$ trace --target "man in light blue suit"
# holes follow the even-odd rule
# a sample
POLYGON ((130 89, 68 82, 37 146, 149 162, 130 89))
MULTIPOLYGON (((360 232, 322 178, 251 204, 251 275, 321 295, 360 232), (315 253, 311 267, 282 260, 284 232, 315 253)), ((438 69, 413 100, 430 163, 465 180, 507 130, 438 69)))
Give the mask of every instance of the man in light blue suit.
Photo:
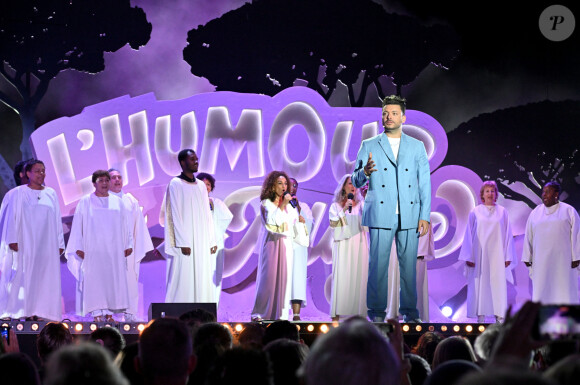
POLYGON ((426 234, 429 228, 431 197, 430 170, 425 148, 422 142, 407 135, 402 132, 402 125, 405 121, 406 100, 397 96, 388 96, 383 101, 382 119, 384 132, 361 143, 351 181, 358 189, 369 182, 362 219, 362 224, 369 227, 370 239, 370 253, 367 292, 368 317, 375 322, 384 322, 388 298, 388 270, 391 247, 395 238, 400 271, 400 312, 404 317, 405 322, 421 322, 417 308, 416 275, 416 266, 418 238, 426 234))

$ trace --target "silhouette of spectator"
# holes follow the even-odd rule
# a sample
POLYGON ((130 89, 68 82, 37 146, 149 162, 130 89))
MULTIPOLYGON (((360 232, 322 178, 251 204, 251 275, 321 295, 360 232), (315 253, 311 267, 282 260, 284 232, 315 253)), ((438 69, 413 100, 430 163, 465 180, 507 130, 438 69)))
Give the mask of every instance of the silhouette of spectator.
POLYGON ((125 340, 123 336, 117 328, 106 326, 95 330, 92 332, 89 338, 90 340, 100 344, 102 346, 111 354, 111 358, 114 359, 125 346, 126 344, 125 340))
POLYGON ((421 335, 417 343, 410 352, 423 358, 432 366, 434 352, 437 346, 444 338, 440 333, 436 332, 430 332, 428 331, 421 335))
POLYGON ((427 377, 431 374, 431 368, 428 362, 422 357, 413 353, 409 353, 405 354, 405 358, 409 359, 411 366, 411 370, 409 371, 409 375, 410 381, 412 385, 422 385, 425 381, 427 377))
POLYGON ((262 351, 242 348, 237 347, 227 351, 221 358, 217 360, 215 365, 209 373, 207 385, 237 385, 241 384, 264 385, 274 385, 272 372, 270 362, 266 353, 262 351))
POLYGON ((559 361, 544 372, 543 377, 560 385, 577 385, 580 377, 580 354, 573 354, 559 361))
POLYGON ((84 343, 77 345, 72 345, 63 347, 50 356, 47 362, 46 369, 46 377, 43 385, 128 385, 128 381, 123 376, 119 369, 114 365, 108 353, 103 347, 93 343, 84 343))
POLYGON ((198 308, 189 311, 181 315, 180 315, 179 319, 187 324, 193 338, 198 328, 203 324, 209 323, 213 323, 217 322, 216 316, 212 313, 204 309, 198 308))
POLYGON ((279 320, 272 323, 266 328, 262 343, 264 346, 273 341, 277 339, 284 338, 300 342, 299 331, 295 324, 289 321, 285 320, 279 320))
POLYGON ((223 356, 226 351, 232 348, 233 338, 229 329, 221 324, 217 323, 207 323, 200 326, 195 335, 193 341, 193 348, 198 360, 195 370, 190 377, 189 384, 201 384, 205 383, 209 371, 219 357, 223 356))
POLYGON ((194 370, 196 363, 196 357, 193 351, 191 337, 184 322, 174 318, 160 318, 149 323, 142 333, 139 340, 139 353, 136 361, 138 370, 144 377, 145 385, 181 385, 186 384, 190 373, 194 370))
POLYGON ((263 339, 265 332, 265 330, 262 324, 256 323, 250 323, 245 326, 238 336, 238 342, 240 347, 261 350, 263 346, 263 339))
POLYGON ((481 368, 473 362, 463 359, 451 359, 440 363, 438 366, 434 368, 431 374, 424 383, 426 385, 453 385, 469 373, 474 372, 482 372, 481 368))
POLYGON ((120 353, 115 360, 115 364, 118 366, 125 377, 131 385, 144 385, 144 379, 141 373, 136 370, 135 363, 135 359, 138 355, 139 346, 138 342, 133 342, 135 343, 128 344, 120 353))
POLYGON ((37 349, 41 364, 44 366, 50 355, 57 350, 64 346, 72 344, 73 338, 69 330, 64 324, 55 322, 48 322, 41 330, 37 338, 37 349))
POLYGON ((472 363, 476 363, 475 354, 469 340, 459 336, 453 336, 445 339, 438 344, 435 350, 432 365, 433 370, 446 361, 455 360, 464 360, 472 363))
POLYGON ((484 362, 488 360, 491 356, 493 349, 495 343, 500 333, 501 329, 501 324, 489 324, 484 332, 477 336, 474 342, 474 349, 476 356, 478 362, 484 362))
POLYGON ((274 383, 276 385, 297 385, 300 383, 297 375, 297 371, 304 362, 308 354, 309 350, 308 346, 302 343, 283 338, 272 341, 262 349, 267 353, 272 366, 274 383))
POLYGON ((33 361, 25 353, 9 353, 0 356, 0 382, 5 385, 41 385, 39 374, 33 361))
POLYGON ((337 328, 331 330, 326 334, 316 339, 305 362, 299 371, 299 375, 304 381, 304 385, 334 385, 339 383, 343 385, 391 385, 400 384, 401 374, 401 357, 397 357, 397 348, 373 325, 362 318, 351 318, 343 323, 337 328))
POLYGON ((477 372, 469 373, 460 379, 455 385, 486 385, 490 384, 497 385, 553 385, 557 384, 544 378, 539 374, 535 372, 519 369, 520 370, 501 368, 495 368, 490 371, 477 372))

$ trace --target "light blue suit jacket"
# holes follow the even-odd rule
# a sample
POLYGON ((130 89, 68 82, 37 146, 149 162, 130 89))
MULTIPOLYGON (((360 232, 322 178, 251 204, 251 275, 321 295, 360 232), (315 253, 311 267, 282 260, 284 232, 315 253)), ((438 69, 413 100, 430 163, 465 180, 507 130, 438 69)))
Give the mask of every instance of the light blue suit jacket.
POLYGON ((352 182, 355 187, 360 188, 369 180, 369 187, 365 200, 362 222, 363 226, 382 228, 398 228, 398 217, 396 213, 396 206, 398 198, 401 223, 401 229, 408 229, 417 228, 419 218, 430 223, 431 197, 430 168, 425 148, 422 142, 403 133, 401 139, 397 161, 394 156, 386 134, 381 134, 363 141, 359 150, 352 177, 352 182), (364 167, 367 162, 370 152, 377 171, 373 172, 368 179, 364 173, 364 167))

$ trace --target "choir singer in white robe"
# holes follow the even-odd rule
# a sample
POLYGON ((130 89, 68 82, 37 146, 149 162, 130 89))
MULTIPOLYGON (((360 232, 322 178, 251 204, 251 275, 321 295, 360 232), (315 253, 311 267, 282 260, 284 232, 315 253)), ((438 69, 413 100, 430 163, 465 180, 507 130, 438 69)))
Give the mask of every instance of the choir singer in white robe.
POLYGON ((78 282, 78 294, 80 294, 80 308, 78 312, 82 315, 91 313, 95 322, 115 322, 112 314, 125 312, 129 306, 129 295, 127 283, 127 258, 132 252, 132 233, 129 222, 130 214, 126 211, 125 206, 121 198, 109 193, 110 174, 104 170, 96 170, 92 176, 92 181, 96 191, 81 198, 76 208, 66 251, 67 263, 69 269, 78 282))
POLYGON ((580 218, 577 211, 571 206, 558 200, 561 189, 557 181, 547 182, 543 188, 542 195, 543 204, 536 207, 531 213, 527 221, 523 247, 522 261, 529 267, 533 287, 532 300, 544 304, 579 304, 578 287, 578 268, 580 264, 580 218))
POLYGON ((355 188, 351 181, 351 177, 348 173, 342 177, 334 194, 334 201, 330 207, 329 212, 330 227, 333 231, 332 258, 332 282, 330 307, 330 315, 333 321, 338 321, 342 318, 355 315, 366 317, 367 309, 367 286, 369 263, 368 229, 362 225, 362 217, 364 202, 360 190, 355 188))
POLYGON ((57 194, 52 188, 44 186, 45 172, 44 162, 37 160, 31 160, 25 165, 24 170, 28 184, 14 188, 6 195, 5 218, 2 244, 9 247, 8 254, 3 256, 7 259, 2 271, 2 280, 4 297, 0 300, 0 313, 2 318, 8 317, 12 318, 29 317, 60 321, 62 317, 60 264, 60 255, 64 250, 64 242, 60 208, 57 194))
POLYGON ((485 317, 494 315, 497 323, 502 323, 507 309, 507 281, 513 283, 512 269, 515 265, 515 250, 512 231, 507 210, 496 203, 498 196, 497 184, 493 181, 485 181, 480 190, 480 198, 482 203, 471 210, 469 216, 461 251, 458 259, 465 262, 465 272, 468 282, 467 305, 467 316, 473 318, 477 317, 479 323, 485 322, 485 317))
POLYGON ((213 219, 206 187, 201 181, 197 181, 194 174, 198 169, 198 157, 192 149, 184 149, 178 155, 178 160, 182 169, 182 173, 170 181, 165 196, 164 224, 165 228, 165 253, 167 257, 167 279, 166 302, 172 303, 186 302, 217 303, 215 286, 212 279, 215 267, 217 246, 215 239, 213 219))
POLYGON ((221 200, 210 195, 215 187, 215 178, 207 173, 198 173, 196 178, 204 182, 208 193, 214 226, 215 239, 217 244, 217 249, 215 261, 215 266, 213 269, 212 279, 216 290, 216 303, 219 307, 219 302, 221 294, 225 252, 225 247, 224 243, 227 229, 233 218, 233 215, 225 203, 221 200))
POLYGON ((127 212, 130 216, 129 221, 130 228, 132 232, 133 243, 132 247, 133 251, 127 258, 127 282, 129 293, 129 306, 124 315, 124 322, 133 322, 138 321, 139 307, 139 280, 140 264, 147 252, 153 250, 153 246, 149 232, 142 212, 139 203, 133 196, 122 191, 123 185, 123 178, 120 172, 115 169, 109 169, 111 180, 109 185, 110 193, 119 197, 123 200, 124 205, 127 212))

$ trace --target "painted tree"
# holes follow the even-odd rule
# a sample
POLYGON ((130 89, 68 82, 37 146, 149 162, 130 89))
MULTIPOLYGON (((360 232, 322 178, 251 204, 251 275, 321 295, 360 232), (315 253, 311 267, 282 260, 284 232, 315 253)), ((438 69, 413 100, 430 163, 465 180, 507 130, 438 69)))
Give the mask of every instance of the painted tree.
POLYGON ((150 38, 152 26, 147 20, 143 9, 131 6, 129 0, 19 0, 8 2, 0 8, 0 73, 5 82, 0 90, 0 101, 15 111, 21 117, 23 133, 21 145, 22 159, 28 159, 32 156, 29 141, 30 136, 35 129, 35 113, 52 80, 62 71, 70 69, 94 74, 104 70, 104 52, 115 52, 128 43, 134 50, 146 44, 150 38))
POLYGON ((473 170, 483 179, 496 180, 501 193, 508 198, 522 201, 532 208, 536 206, 531 200, 507 186, 514 182, 520 182, 540 197, 543 184, 554 179, 559 182, 562 188, 561 199, 580 209, 580 169, 578 165, 580 161, 580 135, 577 128, 577 123, 580 119, 580 101, 569 101, 557 102, 545 101, 536 103, 501 110, 481 115, 462 124, 449 134, 449 148, 444 164, 456 164, 465 166, 473 170))
POLYGON ((444 25, 424 26, 413 18, 388 13, 378 4, 370 0, 258 0, 225 14, 189 32, 183 59, 191 66, 192 74, 206 78, 220 90, 261 93, 273 96, 282 89, 292 86, 297 79, 301 79, 328 100, 340 81, 348 87, 351 106, 362 106, 369 87, 374 85, 379 95, 384 96, 379 81, 382 76, 392 77, 400 95, 402 86, 410 83, 431 63, 441 67, 449 67, 458 53, 459 40, 453 29, 444 25), (358 93, 355 86, 358 80, 362 85, 358 93))

